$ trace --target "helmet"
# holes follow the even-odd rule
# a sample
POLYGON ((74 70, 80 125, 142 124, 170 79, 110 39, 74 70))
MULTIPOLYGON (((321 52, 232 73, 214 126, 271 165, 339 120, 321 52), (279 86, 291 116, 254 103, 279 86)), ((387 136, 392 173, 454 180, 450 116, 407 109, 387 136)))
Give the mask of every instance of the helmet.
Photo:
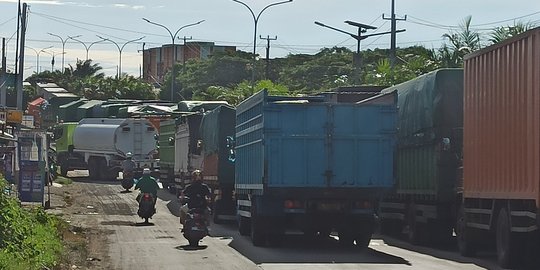
POLYGON ((192 173, 192 179, 195 180, 202 180, 202 175, 200 170, 194 170, 192 173))
POLYGON ((151 172, 149 168, 144 168, 143 170, 143 174, 146 175, 150 174, 150 172, 151 172))
POLYGON ((131 152, 127 152, 126 154, 126 158, 132 158, 133 154, 131 152))

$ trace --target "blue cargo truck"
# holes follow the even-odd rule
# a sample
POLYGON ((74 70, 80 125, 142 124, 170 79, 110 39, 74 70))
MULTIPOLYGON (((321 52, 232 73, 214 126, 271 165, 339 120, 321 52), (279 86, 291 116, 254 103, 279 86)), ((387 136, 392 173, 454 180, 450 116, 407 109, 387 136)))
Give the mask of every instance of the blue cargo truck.
POLYGON ((269 96, 267 91, 263 90, 239 104, 236 111, 235 170, 235 190, 239 230, 242 235, 250 235, 254 245, 278 244, 285 233, 293 231, 313 235, 327 236, 334 231, 338 233, 340 244, 364 247, 368 245, 375 225, 377 205, 383 193, 392 187, 394 182, 393 167, 397 114, 397 95, 393 93, 368 98, 357 103, 337 103, 323 96, 297 97, 269 96))

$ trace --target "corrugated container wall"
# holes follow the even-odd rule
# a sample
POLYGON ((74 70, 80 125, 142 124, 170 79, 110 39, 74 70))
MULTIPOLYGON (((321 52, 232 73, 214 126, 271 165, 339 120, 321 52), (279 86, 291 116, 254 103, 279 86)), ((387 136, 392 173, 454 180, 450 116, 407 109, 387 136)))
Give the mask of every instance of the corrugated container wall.
POLYGON ((533 199, 539 206, 540 191, 540 28, 536 28, 509 40, 502 42, 466 56, 464 65, 464 198, 533 199))

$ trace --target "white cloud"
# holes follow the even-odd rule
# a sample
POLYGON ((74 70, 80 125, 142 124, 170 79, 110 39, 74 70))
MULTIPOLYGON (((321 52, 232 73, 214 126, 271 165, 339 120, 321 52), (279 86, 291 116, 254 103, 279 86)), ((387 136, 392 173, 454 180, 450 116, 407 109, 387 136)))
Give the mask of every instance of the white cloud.
POLYGON ((119 8, 127 8, 137 10, 146 8, 144 7, 146 6, 139 5, 135 5, 133 6, 125 4, 117 3, 118 4, 113 4, 114 7, 119 8))

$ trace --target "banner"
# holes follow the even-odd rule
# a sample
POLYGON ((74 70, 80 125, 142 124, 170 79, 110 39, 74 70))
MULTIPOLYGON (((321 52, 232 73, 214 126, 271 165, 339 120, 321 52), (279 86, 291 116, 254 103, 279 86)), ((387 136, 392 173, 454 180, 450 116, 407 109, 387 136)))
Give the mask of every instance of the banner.
POLYGON ((19 172, 19 182, 18 184, 19 198, 21 202, 43 202, 45 179, 46 175, 45 171, 47 156, 46 145, 46 133, 39 131, 21 131, 17 133, 18 143, 19 172))

